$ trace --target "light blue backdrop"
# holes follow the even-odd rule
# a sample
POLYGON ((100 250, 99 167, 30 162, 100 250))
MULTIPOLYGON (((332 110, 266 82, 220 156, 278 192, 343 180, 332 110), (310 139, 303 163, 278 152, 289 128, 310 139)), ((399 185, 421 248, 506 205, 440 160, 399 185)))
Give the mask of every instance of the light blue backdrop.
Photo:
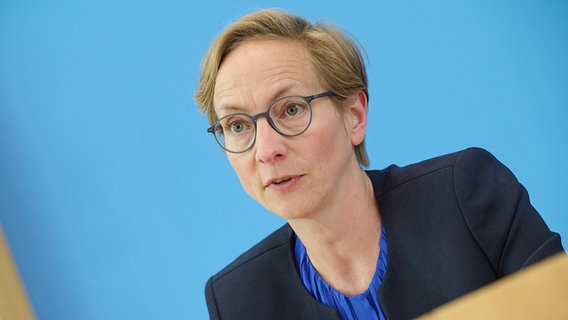
POLYGON ((483 0, 479 1, 138 1, 42 1, 4 0, 0 6, 0 218, 39 319, 207 319, 203 290, 205 279, 284 222, 263 209, 245 194, 224 155, 204 129, 208 126, 191 99, 197 84, 200 59, 214 36, 225 26, 247 12, 266 7, 282 7, 314 20, 328 18, 343 26, 359 39, 369 57, 370 91, 370 126, 367 139, 373 169, 393 163, 406 164, 473 145, 487 148, 512 169, 531 194, 532 200, 551 228, 568 238, 568 169, 568 1, 483 0))

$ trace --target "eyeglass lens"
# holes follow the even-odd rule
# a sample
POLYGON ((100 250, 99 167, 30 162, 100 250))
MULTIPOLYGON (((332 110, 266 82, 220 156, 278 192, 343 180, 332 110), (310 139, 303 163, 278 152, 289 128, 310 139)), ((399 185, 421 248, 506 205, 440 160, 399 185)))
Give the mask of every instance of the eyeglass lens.
MULTIPOLYGON (((287 97, 276 101, 270 106, 268 111, 269 123, 276 131, 285 136, 294 136, 303 133, 309 125, 311 120, 311 108, 309 103, 305 97, 287 97)), ((244 114, 232 114, 219 119, 214 129, 215 136, 218 142, 227 150, 233 152, 241 152, 245 151, 255 142, 256 130, 255 120, 266 114, 260 114, 256 116, 251 116, 244 114)))

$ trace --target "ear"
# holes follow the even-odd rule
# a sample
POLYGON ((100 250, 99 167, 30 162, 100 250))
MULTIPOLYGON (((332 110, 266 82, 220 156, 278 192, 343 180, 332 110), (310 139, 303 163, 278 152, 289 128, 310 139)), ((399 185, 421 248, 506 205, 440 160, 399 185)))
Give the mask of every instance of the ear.
POLYGON ((366 135, 367 121, 368 102, 367 97, 364 91, 359 91, 352 101, 353 101, 348 107, 345 114, 346 126, 347 131, 351 139, 352 145, 356 146, 362 143, 366 135))

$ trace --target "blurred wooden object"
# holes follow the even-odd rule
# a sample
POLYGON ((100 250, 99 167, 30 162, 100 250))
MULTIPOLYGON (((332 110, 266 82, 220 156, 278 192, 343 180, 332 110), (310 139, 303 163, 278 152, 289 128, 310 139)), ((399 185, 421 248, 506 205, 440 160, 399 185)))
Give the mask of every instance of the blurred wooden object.
POLYGON ((10 250, 4 235, 2 228, 0 228, 0 320, 22 320, 35 319, 35 316, 32 310, 23 286, 22 285, 17 268, 13 262, 10 250))
POLYGON ((425 320, 435 320, 458 319, 466 320, 481 319, 568 319, 568 256, 562 253, 498 281, 438 308, 418 319, 425 320))

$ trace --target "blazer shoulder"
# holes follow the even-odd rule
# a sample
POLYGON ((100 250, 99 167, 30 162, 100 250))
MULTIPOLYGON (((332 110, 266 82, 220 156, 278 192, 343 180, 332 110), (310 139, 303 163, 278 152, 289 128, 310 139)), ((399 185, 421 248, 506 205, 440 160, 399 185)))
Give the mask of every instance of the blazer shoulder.
POLYGON ((211 281, 214 282, 228 274, 240 269, 244 265, 253 263, 260 257, 268 253, 285 246, 290 246, 291 239, 293 234, 291 227, 287 224, 286 224, 280 228, 243 253, 228 265, 211 277, 211 281))
POLYGON ((490 152, 484 149, 475 147, 471 147, 460 151, 451 153, 425 160, 416 163, 401 167, 396 165, 392 165, 382 170, 372 170, 367 172, 373 183, 378 195, 388 192, 402 185, 424 177, 445 169, 453 170, 454 166, 459 162, 461 166, 467 167, 473 163, 486 163, 489 161, 497 161, 490 152))

